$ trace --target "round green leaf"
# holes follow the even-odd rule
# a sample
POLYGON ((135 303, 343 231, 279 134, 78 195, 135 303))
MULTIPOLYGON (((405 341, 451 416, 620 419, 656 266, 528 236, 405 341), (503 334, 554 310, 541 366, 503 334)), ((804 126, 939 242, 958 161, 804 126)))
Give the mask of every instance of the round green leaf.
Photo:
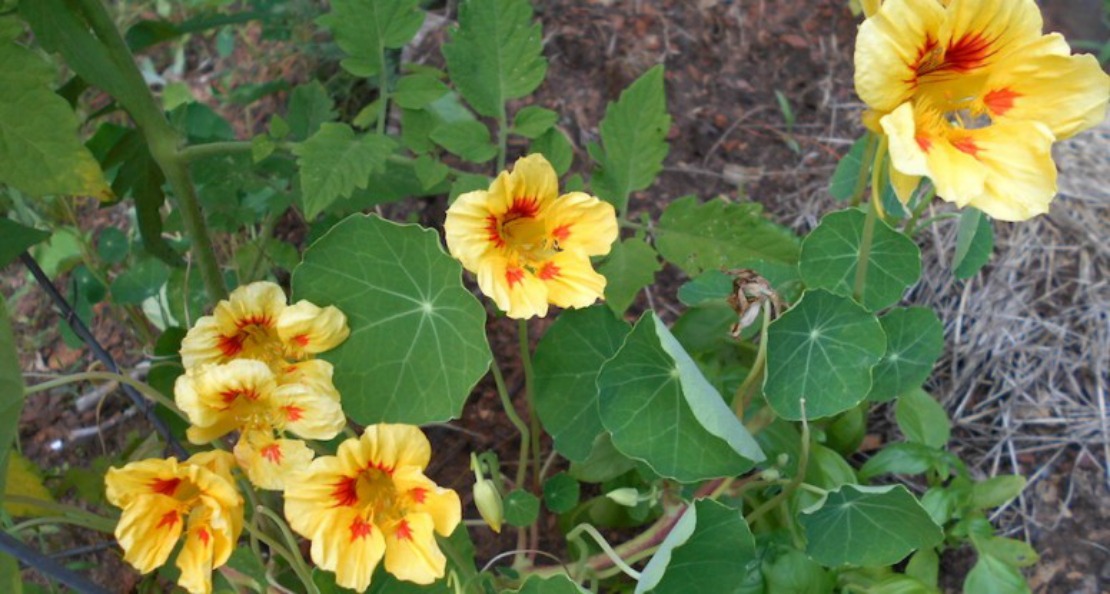
POLYGON ((750 470, 764 455, 755 441, 731 411, 715 388, 702 375, 697 366, 657 316, 649 312, 642 317, 617 353, 602 366, 597 382, 602 425, 612 434, 613 445, 622 453, 646 463, 659 475, 683 482, 693 482, 724 476, 733 476, 750 470))
MULTIPOLYGON (((811 232, 802 245, 800 267, 802 278, 808 287, 825 289, 844 296, 852 296, 866 218, 864 213, 855 209, 832 212, 825 216, 819 226, 811 232)), ((880 220, 875 222, 861 303, 871 312, 895 304, 907 288, 918 280, 921 271, 920 252, 914 242, 880 220)))
POLYGON ((120 229, 113 227, 109 227, 102 230, 99 234, 97 241, 97 246, 98 254, 103 261, 108 264, 117 264, 123 261, 129 251, 129 246, 127 237, 120 229))
POLYGON ((578 482, 568 474, 561 472, 548 479, 543 486, 544 502, 548 509, 555 513, 564 513, 570 511, 578 504, 580 495, 580 487, 578 482))
POLYGON ((547 331, 537 346, 534 356, 534 392, 536 411, 547 432, 553 436, 555 448, 568 459, 577 462, 583 461, 589 456, 595 438, 604 431, 598 411, 597 377, 602 365, 618 351, 630 329, 628 323, 618 320, 605 305, 590 308, 564 311, 547 331))
POLYGON ((873 385, 867 399, 875 401, 886 401, 919 387, 931 373, 933 366, 943 351, 944 343, 943 326, 931 309, 920 307, 894 309, 879 319, 887 339, 886 351, 873 373, 873 385))
POLYGON ((519 527, 528 526, 535 522, 538 516, 540 501, 536 496, 523 490, 518 489, 509 493, 504 500, 505 522, 511 525, 519 527))
POLYGON ((442 421, 458 416, 473 386, 487 371, 491 357, 485 333, 485 309, 461 282, 461 266, 444 252, 436 232, 413 225, 399 225, 374 216, 354 215, 337 224, 305 252, 303 261, 293 273, 292 283, 295 300, 306 299, 320 306, 335 305, 347 315, 351 336, 339 347, 321 356, 335 365, 334 383, 342 395, 344 410, 356 421, 363 424, 382 422, 424 423, 442 421))
POLYGON ((827 494, 825 500, 804 511, 798 520, 806 532, 807 542, 806 554, 824 566, 835 567, 847 564, 868 567, 884 566, 897 563, 915 550, 935 546, 943 539, 943 531, 933 521, 923 507, 903 485, 875 487, 845 485, 827 494))
POLYGON ((768 402, 777 414, 789 420, 800 420, 802 416, 801 399, 806 398, 805 410, 807 419, 829 416, 847 410, 860 402, 871 388, 871 370, 880 359, 885 349, 886 341, 879 320, 849 299, 818 290, 806 292, 800 302, 771 324, 768 334, 767 357, 767 370, 763 388, 768 402))
POLYGON ((118 304, 139 304, 148 298, 158 294, 161 288, 169 279, 170 271, 166 264, 155 258, 149 257, 140 261, 137 265, 128 269, 114 279, 111 284, 111 292, 113 300, 118 304))

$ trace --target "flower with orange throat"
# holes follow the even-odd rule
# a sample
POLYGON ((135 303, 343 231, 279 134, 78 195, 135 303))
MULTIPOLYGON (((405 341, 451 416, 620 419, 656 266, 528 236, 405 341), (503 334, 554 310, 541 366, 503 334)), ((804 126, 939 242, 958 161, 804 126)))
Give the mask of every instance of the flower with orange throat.
POLYGON ((488 189, 462 194, 449 208, 444 226, 449 251, 468 270, 476 274, 480 289, 513 319, 546 315, 549 303, 561 307, 587 307, 603 297, 606 279, 592 269, 589 257, 607 254, 619 234, 615 213, 611 205, 580 191, 558 195, 558 180, 554 169, 542 155, 534 154, 517 160, 511 172, 502 172, 488 189))
POLYGON ((286 305, 286 296, 278 285, 268 282, 257 282, 237 288, 228 299, 218 302, 212 315, 200 318, 183 340, 181 350, 182 362, 187 371, 209 364, 224 363, 238 358, 261 360, 279 369, 291 360, 300 360, 331 349, 344 341, 349 334, 345 315, 333 306, 321 308, 304 300, 292 305, 286 305))
POLYGON ((335 437, 345 425, 346 420, 339 401, 339 396, 330 383, 330 365, 314 359, 297 364, 295 370, 281 376, 276 375, 265 362, 249 359, 237 359, 226 363, 209 365, 193 373, 180 376, 175 385, 175 401, 191 423, 186 433, 191 442, 199 444, 208 443, 236 430, 242 432, 234 449, 236 458, 253 484, 265 489, 284 489, 284 478, 288 470, 303 467, 313 458, 312 450, 301 441, 274 437, 275 433, 288 432, 305 439, 327 440, 335 437))
POLYGON ((972 206, 999 220, 1022 221, 1046 212, 1056 192, 1056 169, 1050 153, 1051 144, 1103 121, 1110 92, 1110 81, 1093 56, 1071 54, 1067 44, 1059 34, 1042 35, 1042 16, 1033 0, 888 0, 860 26, 855 55, 856 91, 870 109, 864 119, 873 130, 888 136, 891 181, 900 198, 905 202, 923 176, 931 179, 939 196, 960 206, 972 206))
POLYGON ((436 544, 435 534, 446 536, 452 533, 461 520, 461 501, 455 491, 441 488, 423 474, 432 454, 430 444, 418 427, 408 425, 380 424, 367 427, 361 438, 347 440, 340 445, 335 456, 318 457, 305 470, 290 475, 285 496, 285 515, 292 529, 311 540, 311 557, 320 568, 336 573, 336 584, 361 592, 367 589, 377 565, 384 559, 385 569, 398 579, 427 585, 444 576, 447 560, 436 544))
POLYGON ((178 584, 192 594, 208 594, 212 593, 211 572, 228 561, 243 527, 243 501, 236 489, 230 471, 234 462, 227 452, 210 452, 194 455, 183 463, 174 459, 150 459, 131 463, 121 468, 110 468, 105 476, 107 501, 123 510, 114 535, 124 551, 124 559, 143 574, 164 565, 184 533, 185 541, 177 557, 176 565, 181 571, 178 584))

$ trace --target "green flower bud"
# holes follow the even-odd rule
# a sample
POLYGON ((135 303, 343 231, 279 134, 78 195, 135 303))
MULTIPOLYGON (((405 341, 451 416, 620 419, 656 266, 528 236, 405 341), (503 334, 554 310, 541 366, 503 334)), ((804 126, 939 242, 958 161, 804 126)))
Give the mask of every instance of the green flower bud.
POLYGON ((500 533, 504 513, 502 499, 496 487, 491 480, 482 478, 476 482, 473 489, 474 501, 481 517, 494 532, 500 533))
POLYGON ((634 488, 627 487, 625 488, 619 488, 605 494, 607 497, 619 505, 627 507, 635 507, 640 501, 639 492, 634 488))

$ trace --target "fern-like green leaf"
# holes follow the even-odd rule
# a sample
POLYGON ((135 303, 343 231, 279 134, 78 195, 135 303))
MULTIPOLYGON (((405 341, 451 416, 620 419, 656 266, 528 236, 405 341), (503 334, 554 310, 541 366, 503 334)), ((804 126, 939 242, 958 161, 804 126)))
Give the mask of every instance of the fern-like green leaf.
POLYGON ((339 199, 349 197, 356 188, 365 189, 372 174, 383 169, 387 158, 395 147, 395 141, 382 135, 369 134, 358 137, 349 125, 337 123, 324 123, 312 137, 293 148, 299 166, 304 215, 309 221, 339 199))

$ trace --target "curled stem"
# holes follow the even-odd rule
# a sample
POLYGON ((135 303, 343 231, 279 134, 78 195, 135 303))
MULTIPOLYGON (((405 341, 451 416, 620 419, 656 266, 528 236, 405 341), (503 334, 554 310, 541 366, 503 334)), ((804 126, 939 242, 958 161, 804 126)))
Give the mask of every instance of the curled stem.
POLYGON ((593 539, 609 558, 617 569, 634 579, 639 580, 641 574, 625 562, 623 558, 617 553, 607 541, 592 525, 583 523, 577 526, 568 533, 566 537, 568 541, 577 541, 584 552, 587 549, 580 539, 583 533, 587 534, 593 539))

